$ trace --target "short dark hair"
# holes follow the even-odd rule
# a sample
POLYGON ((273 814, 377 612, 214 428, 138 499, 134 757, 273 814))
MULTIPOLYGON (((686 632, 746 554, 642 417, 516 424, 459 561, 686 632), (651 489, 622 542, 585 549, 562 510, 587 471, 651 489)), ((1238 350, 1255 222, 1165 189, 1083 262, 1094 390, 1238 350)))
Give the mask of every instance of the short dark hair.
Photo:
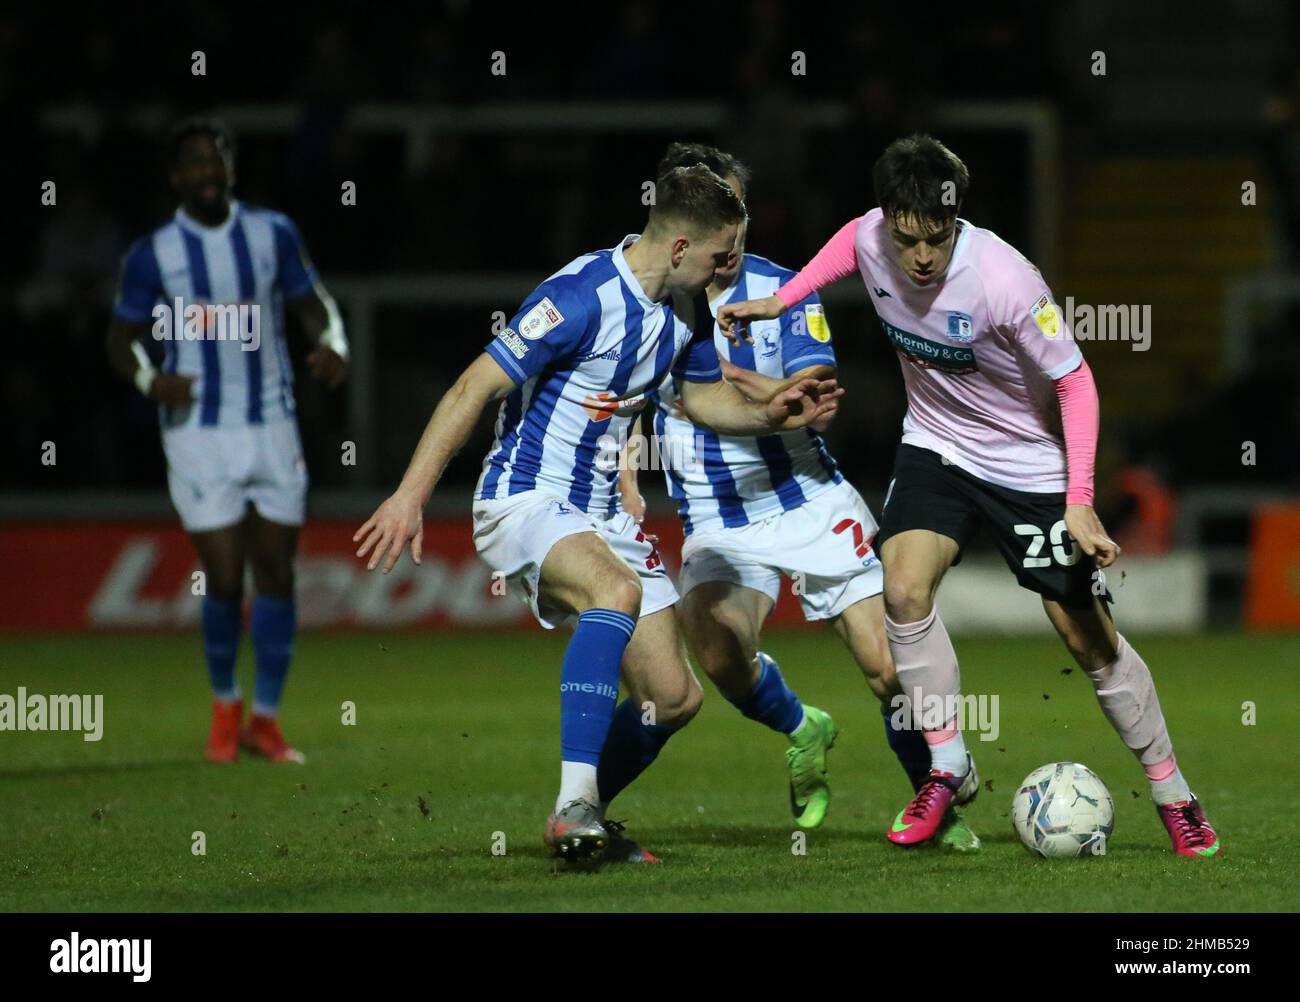
POLYGON ((199 135, 209 136, 226 150, 228 155, 233 159, 235 152, 234 136, 224 122, 213 117, 195 116, 181 121, 174 126, 169 135, 168 145, 170 161, 172 165, 178 161, 183 144, 192 137, 199 135))
POLYGON ((655 183, 655 200, 650 209, 647 230, 656 229, 670 219, 686 223, 698 233, 711 233, 725 225, 741 223, 745 215, 744 205, 729 185, 703 163, 692 166, 675 167, 663 174, 655 183))
POLYGON ((734 175, 739 181, 742 198, 747 195, 751 176, 750 168, 736 157, 717 148, 703 143, 672 142, 659 161, 655 176, 660 177, 673 168, 703 164, 724 180, 729 175, 734 175))
POLYGON ((875 197, 887 220, 894 220, 901 216, 913 215, 926 222, 944 222, 956 216, 968 190, 970 181, 969 172, 962 160, 933 136, 919 133, 893 141, 874 165, 872 175, 875 197))

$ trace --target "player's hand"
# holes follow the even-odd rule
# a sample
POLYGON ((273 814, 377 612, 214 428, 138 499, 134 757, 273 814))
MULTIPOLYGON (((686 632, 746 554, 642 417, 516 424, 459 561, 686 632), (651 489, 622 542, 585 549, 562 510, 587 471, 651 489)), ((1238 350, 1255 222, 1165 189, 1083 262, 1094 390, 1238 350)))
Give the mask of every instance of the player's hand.
POLYGON ((834 419, 838 410, 838 400, 833 398, 828 409, 823 409, 816 418, 809 421, 807 427, 817 434, 822 434, 827 430, 834 419))
POLYGON ((774 295, 762 299, 745 301, 725 305, 718 312, 716 318, 722 331, 734 345, 740 345, 742 337, 746 342, 752 343, 752 338, 748 332, 748 326, 753 320, 774 319, 780 316, 786 309, 786 304, 778 297, 774 295))
POLYGON ((347 379, 349 371, 348 361, 332 349, 322 345, 317 347, 307 355, 306 362, 312 376, 327 385, 328 389, 335 389, 347 379))
POLYGON ((621 504, 624 512, 632 516, 639 527, 644 521, 647 509, 646 503, 635 483, 629 483, 625 481, 620 484, 621 504))
POLYGON ((759 403, 767 403, 781 390, 781 381, 760 374, 753 370, 737 366, 725 359, 720 359, 723 377, 749 399, 759 403))
POLYGON ((359 529, 354 535, 353 542, 364 541, 356 553, 357 557, 363 559, 370 553, 367 570, 374 570, 382 558, 384 562, 383 573, 388 573, 398 561, 404 547, 409 541, 412 560, 417 565, 421 564, 423 528, 423 505, 416 499, 398 492, 389 497, 359 529))
POLYGON ((149 397, 165 405, 172 406, 184 406, 192 403, 194 399, 193 385, 195 381, 194 377, 173 373, 159 373, 154 377, 149 390, 149 397))
POLYGON ((1088 556, 1095 556, 1099 568, 1109 567, 1122 552, 1120 546, 1109 537, 1091 505, 1071 504, 1066 507, 1064 520, 1070 534, 1088 556))
POLYGON ((818 380, 810 378, 802 380, 777 394, 765 407, 765 411, 773 426, 782 430, 794 430, 832 414, 838 406, 836 400, 845 393, 835 379, 818 380))

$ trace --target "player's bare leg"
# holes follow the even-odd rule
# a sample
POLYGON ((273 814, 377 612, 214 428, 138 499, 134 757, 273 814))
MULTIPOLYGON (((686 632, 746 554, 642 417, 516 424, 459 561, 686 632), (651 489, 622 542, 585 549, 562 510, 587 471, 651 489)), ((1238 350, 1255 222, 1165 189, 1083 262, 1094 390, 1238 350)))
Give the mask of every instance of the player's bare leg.
POLYGON ((744 700, 758 682, 761 671, 756 659, 762 624, 773 608, 772 600, 762 591, 727 582, 702 582, 686 594, 680 604, 682 623, 694 654, 701 668, 725 698, 734 703, 744 700))
POLYGON ((598 856, 609 845, 609 834, 600 816, 597 768, 614 717, 620 669, 640 611, 642 592, 637 575, 596 531, 567 535, 552 546, 541 567, 538 602, 539 608, 577 614, 578 622, 566 651, 561 680, 561 781, 554 812, 547 820, 543 841, 557 856, 572 860, 598 856))
POLYGON ((887 538, 880 553, 884 566, 885 624, 899 684, 912 703, 914 725, 920 726, 931 755, 930 772, 907 807, 900 811, 887 834, 890 841, 903 845, 920 844, 937 835, 949 810, 966 780, 975 772, 954 716, 939 724, 927 713, 932 705, 949 706, 946 701, 960 694, 960 675, 955 651, 934 605, 934 597, 942 578, 959 554, 957 541, 930 530, 908 530, 887 538))
POLYGON ((758 650, 760 630, 774 603, 766 593, 730 582, 706 581, 691 589, 682 601, 683 619, 696 659, 723 695, 746 716, 786 735, 790 743, 785 753, 790 774, 789 800, 795 821, 802 827, 817 827, 824 820, 830 798, 825 756, 836 740, 837 730, 829 713, 802 702, 786 684, 775 659, 758 650))
MULTIPOLYGON (((903 695, 894 664, 884 623, 884 597, 878 594, 858 601, 846 609, 832 621, 836 631, 854 657, 868 686, 880 702, 888 742, 906 772, 915 792, 929 778, 930 762, 929 747, 920 732, 912 726, 910 704, 903 695), (894 727, 899 708, 907 715, 906 727, 894 727)), ((980 840, 955 812, 951 812, 941 827, 939 838, 942 844, 957 851, 970 852, 980 849, 980 840)), ((960 805, 973 801, 979 789, 979 780, 973 765, 953 802, 960 805)))
POLYGON ((901 692, 884 625, 884 595, 875 595, 853 604, 832 620, 835 631, 852 654, 873 694, 883 703, 887 704, 901 692))
POLYGON ((624 654, 621 672, 626 695, 616 709, 598 767, 601 817, 609 834, 609 845, 601 858, 607 862, 658 862, 657 858, 624 834, 623 822, 607 819, 608 803, 640 775, 654 761, 668 740, 694 717, 702 703, 703 691, 689 663, 675 608, 666 608, 640 618, 624 654))
POLYGON ((205 655, 213 691, 212 719, 205 755, 209 761, 223 763, 237 761, 239 748, 239 731, 242 715, 242 701, 235 671, 242 624, 243 579, 245 556, 245 544, 242 523, 227 527, 190 534, 204 574, 205 591, 202 606, 202 630, 205 655))
POLYGON ((1046 613, 1074 658, 1093 682, 1099 704, 1112 726, 1138 758, 1150 782, 1153 799, 1178 856, 1210 857, 1222 854, 1221 843, 1179 769, 1150 671, 1140 656, 1118 632, 1104 600, 1095 597, 1091 606, 1073 610, 1049 598, 1042 600, 1046 613))
POLYGON ((291 658, 296 627, 296 609, 294 597, 294 561, 297 547, 298 527, 275 522, 263 516, 253 507, 244 522, 246 550, 252 570, 255 591, 250 615, 250 631, 256 660, 256 679, 252 715, 240 735, 240 742, 246 749, 276 762, 301 764, 306 758, 283 737, 278 721, 280 701, 291 658))

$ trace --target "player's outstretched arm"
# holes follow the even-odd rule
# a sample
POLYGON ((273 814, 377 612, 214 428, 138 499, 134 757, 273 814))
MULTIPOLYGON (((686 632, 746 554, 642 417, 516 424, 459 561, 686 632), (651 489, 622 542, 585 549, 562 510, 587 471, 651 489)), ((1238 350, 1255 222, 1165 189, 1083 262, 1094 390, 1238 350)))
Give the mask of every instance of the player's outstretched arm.
POLYGON ((637 448, 634 456, 632 443, 638 434, 642 419, 639 414, 628 428, 628 439, 620 450, 618 484, 621 505, 624 512, 632 516, 639 526, 644 520, 647 508, 645 501, 639 489, 638 470, 641 448, 637 448))
POLYGON ((1099 426, 1099 400, 1094 379, 1086 361, 1081 361, 1077 368, 1057 379, 1055 385, 1061 410, 1068 476, 1065 516, 1066 528, 1087 555, 1095 557, 1100 568, 1112 565, 1122 551, 1119 545, 1110 538, 1092 506, 1096 445, 1099 426))
MULTIPOLYGON (((720 359, 724 378, 750 399, 764 404, 780 393, 806 379, 813 379, 820 381, 833 379, 835 371, 831 366, 822 364, 810 366, 780 380, 762 375, 752 370, 737 366, 724 359, 720 359)), ((808 422, 808 428, 819 434, 827 430, 838 411, 838 400, 831 400, 831 407, 808 422)))
POLYGON ((682 407, 689 419, 720 434, 733 435, 757 435, 800 428, 833 411, 837 399, 844 392, 834 380, 804 379, 777 393, 771 400, 762 403, 750 400, 734 386, 722 380, 711 382, 682 382, 682 407))
POLYGON ((738 344, 740 336, 752 341, 746 331, 749 321, 776 318, 788 307, 798 303, 819 289, 854 272, 857 267, 856 259, 855 236, 861 218, 856 218, 843 225, 798 274, 778 289, 776 294, 767 298, 726 305, 718 311, 717 320, 723 332, 734 344, 738 344))
POLYGON ((323 285, 318 282, 309 294, 289 303, 289 308, 299 319, 313 347, 306 359, 309 370, 314 377, 334 390, 348 378, 350 352, 339 311, 335 302, 323 285))
POLYGON ((503 397, 515 388, 515 383, 491 356, 484 353, 462 373, 455 384, 440 401, 424 431, 398 488, 354 534, 353 541, 362 543, 356 555, 363 559, 369 554, 367 569, 372 571, 383 559, 385 573, 391 571, 409 541, 412 559, 419 565, 422 551, 423 509, 450 459, 463 447, 480 415, 489 402, 503 397))
POLYGON ((724 379, 736 387, 749 399, 761 403, 768 402, 781 392, 806 379, 829 380, 834 378, 834 369, 828 365, 820 364, 807 367, 783 379, 778 379, 763 375, 753 370, 738 366, 725 359, 719 359, 724 379))
POLYGON ((788 306, 777 296, 772 295, 762 299, 750 300, 727 304, 720 308, 716 316, 717 325, 734 346, 740 344, 742 338, 747 342, 752 342, 752 337, 747 330, 751 322, 758 320, 775 319, 781 316, 788 306))

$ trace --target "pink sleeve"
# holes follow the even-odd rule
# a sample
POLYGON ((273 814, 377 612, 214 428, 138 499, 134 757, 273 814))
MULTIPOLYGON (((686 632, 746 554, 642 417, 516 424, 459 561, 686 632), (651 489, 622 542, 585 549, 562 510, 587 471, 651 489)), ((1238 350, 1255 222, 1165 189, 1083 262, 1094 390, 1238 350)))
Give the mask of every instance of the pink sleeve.
POLYGON ((1094 498, 1094 476, 1096 448, 1099 425, 1099 401, 1095 383, 1088 364, 1084 360, 1077 368, 1057 380, 1055 385, 1060 405, 1068 471, 1066 504, 1092 505, 1094 498))
POLYGON ((845 224, 823 247, 800 272, 777 290, 776 295, 788 307, 795 305, 822 287, 851 274, 857 270, 857 264, 855 240, 857 227, 862 218, 858 217, 845 224))

